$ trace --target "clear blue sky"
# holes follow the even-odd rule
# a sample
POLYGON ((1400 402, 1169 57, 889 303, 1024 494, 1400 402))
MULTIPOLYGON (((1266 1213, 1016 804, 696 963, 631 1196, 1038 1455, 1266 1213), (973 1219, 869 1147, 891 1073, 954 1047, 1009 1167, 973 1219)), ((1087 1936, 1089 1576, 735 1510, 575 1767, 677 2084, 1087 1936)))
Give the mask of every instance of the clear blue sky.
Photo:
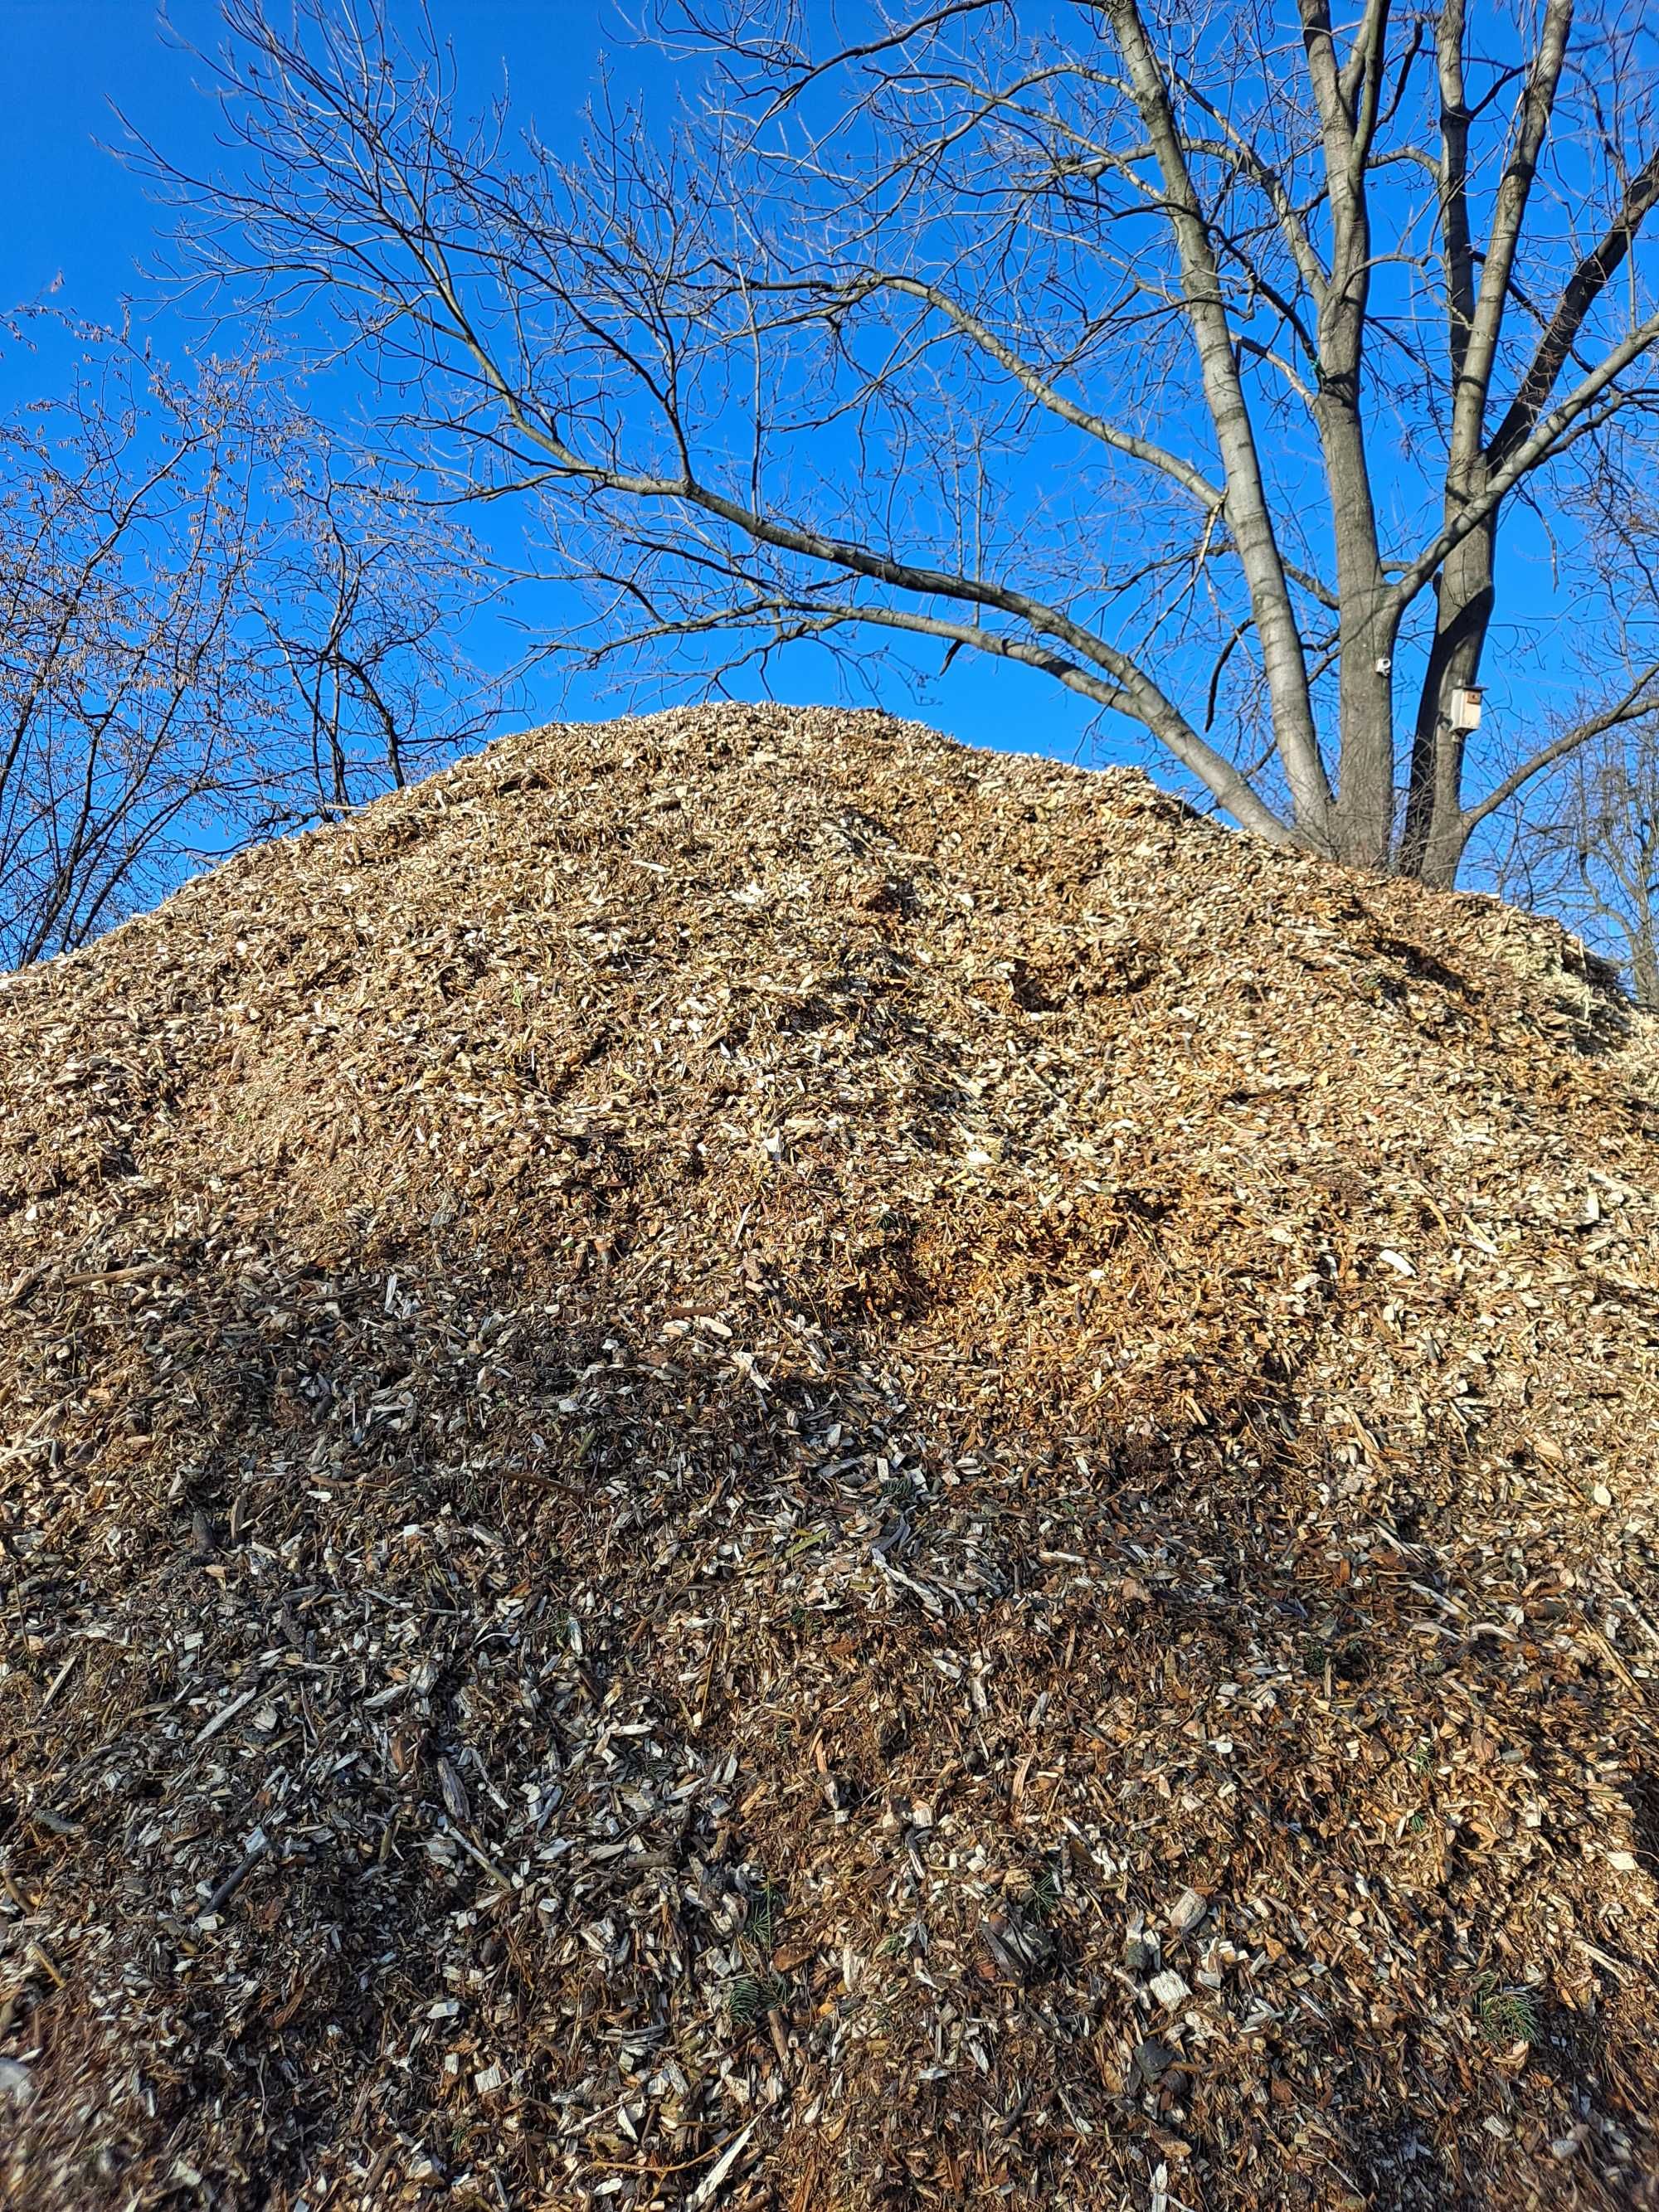
MULTIPOLYGON (((214 145, 214 105, 196 86, 201 71, 179 40, 210 48, 216 42, 217 9, 210 0, 174 0, 164 11, 151 0, 0 0, 0 76, 11 94, 0 161, 9 222, 0 228, 0 301, 25 302, 61 274, 68 303, 89 316, 106 312, 122 293, 131 291, 165 215, 102 147, 122 137, 115 107, 181 161, 207 159, 214 145)), ((537 115, 554 138, 574 118, 597 82, 603 54, 620 27, 602 6, 535 0, 436 0, 432 15, 456 48, 465 84, 480 102, 501 87, 504 58, 511 58, 514 104, 537 115)), ((8 398, 27 389, 27 374, 13 355, 3 363, 8 398)), ((623 52, 623 75, 638 76, 641 57, 623 52)))
MULTIPOLYGON (((137 298, 163 356, 174 357, 200 333, 191 322, 157 306, 143 275, 167 228, 168 216, 106 148, 123 136, 115 106, 182 166, 210 165, 215 138, 214 105, 195 85, 201 70, 177 40, 212 47, 218 13, 211 0, 173 0, 165 15, 175 35, 169 40, 154 0, 0 0, 0 79, 12 93, 0 150, 0 309, 27 306, 61 278, 58 302, 88 320, 114 320, 124 296, 137 298)), ((615 85, 672 99, 672 68, 630 46, 617 11, 598 0, 431 0, 432 20, 454 46, 465 104, 484 106, 509 71, 515 123, 533 119, 552 144, 568 137, 606 67, 615 85)), ((1077 757, 1091 716, 1083 703, 1030 672, 987 667, 969 656, 928 693, 924 716, 969 742, 1077 757)), ((54 390, 61 380, 58 350, 44 339, 35 349, 0 341, 0 412, 54 390)), ((775 691, 791 701, 825 696, 832 678, 817 655, 802 655, 775 669, 775 691)), ((576 686, 537 700, 543 713, 616 712, 615 696, 576 686)), ((916 711, 901 686, 882 702, 902 712, 916 711)))

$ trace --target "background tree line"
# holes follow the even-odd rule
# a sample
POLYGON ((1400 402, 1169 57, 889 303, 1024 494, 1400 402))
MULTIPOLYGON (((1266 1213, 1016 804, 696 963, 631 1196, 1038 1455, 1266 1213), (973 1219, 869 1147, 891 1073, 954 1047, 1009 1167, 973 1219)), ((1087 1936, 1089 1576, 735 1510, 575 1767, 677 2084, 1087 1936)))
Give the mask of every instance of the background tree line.
POLYGON ((204 863, 251 841, 338 816, 416 775, 490 724, 501 692, 468 665, 456 640, 479 586, 467 538, 348 455, 285 397, 264 354, 205 362, 179 378, 121 335, 85 331, 70 389, 0 427, 0 962, 17 965, 81 945, 204 863))
POLYGON ((222 369, 182 395, 150 371, 143 404, 175 461, 111 556, 112 445, 135 403, 76 395, 85 475, 62 471, 61 578, 8 632, 58 656, 36 792, 79 793, 69 761, 95 750, 119 830, 79 824, 76 797, 36 799, 14 875, 88 886, 9 943, 15 957, 79 940, 214 809, 242 836, 347 806, 474 729, 448 643, 487 564, 447 520, 471 505, 518 519, 513 569, 579 591, 583 613, 544 647, 718 684, 809 644, 895 680, 924 649, 1022 665, 1089 700, 1181 784, 1254 835, 1443 886, 1477 864, 1583 922, 1653 994, 1650 768, 1659 728, 1659 590, 1651 558, 1659 317, 1650 224, 1659 194, 1659 33, 1634 0, 1355 0, 1339 14, 1324 0, 932 0, 914 9, 668 3, 645 34, 681 56, 690 94, 675 113, 600 106, 574 155, 458 83, 444 42, 418 10, 223 0, 223 45, 198 59, 221 97, 222 160, 198 174, 153 145, 139 158, 179 213, 179 271, 238 326, 260 318, 349 357, 373 398, 349 471, 318 459, 335 449, 222 369), (107 891, 82 855, 140 854, 107 891), (161 802, 118 800, 118 760, 161 802), (89 642, 82 684, 52 624, 89 642), (173 551, 151 550, 164 507, 173 551))

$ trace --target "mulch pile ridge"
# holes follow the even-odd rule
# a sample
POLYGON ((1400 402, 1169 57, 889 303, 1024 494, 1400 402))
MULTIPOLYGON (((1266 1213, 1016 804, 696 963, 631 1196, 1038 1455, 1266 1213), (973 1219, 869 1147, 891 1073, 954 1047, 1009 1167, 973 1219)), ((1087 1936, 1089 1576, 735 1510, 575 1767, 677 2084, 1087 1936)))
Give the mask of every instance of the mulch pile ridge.
POLYGON ((12 2206, 900 2212, 900 2208, 1514 2208, 1658 2203, 1659 1569, 1659 1082, 1650 1037, 1571 939, 1486 901, 1369 881, 1206 824, 1140 777, 974 752, 879 714, 726 707, 528 733, 320 833, 251 852, 78 957, 0 981, 0 2198, 12 2206))

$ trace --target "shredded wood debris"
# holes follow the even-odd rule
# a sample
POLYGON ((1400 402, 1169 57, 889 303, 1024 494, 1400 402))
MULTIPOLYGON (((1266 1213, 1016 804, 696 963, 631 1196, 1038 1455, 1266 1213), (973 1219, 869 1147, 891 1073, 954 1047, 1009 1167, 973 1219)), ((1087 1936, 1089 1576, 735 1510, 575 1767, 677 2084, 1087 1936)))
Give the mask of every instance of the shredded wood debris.
POLYGON ((0 984, 0 2188, 15 2206, 652 2208, 1594 2207, 1655 2202, 1659 1386, 1659 1087, 1650 1037, 1571 939, 1486 901, 1368 881, 1208 825, 1139 777, 973 752, 880 715, 727 708, 530 733, 321 832, 246 854, 82 954, 0 984))

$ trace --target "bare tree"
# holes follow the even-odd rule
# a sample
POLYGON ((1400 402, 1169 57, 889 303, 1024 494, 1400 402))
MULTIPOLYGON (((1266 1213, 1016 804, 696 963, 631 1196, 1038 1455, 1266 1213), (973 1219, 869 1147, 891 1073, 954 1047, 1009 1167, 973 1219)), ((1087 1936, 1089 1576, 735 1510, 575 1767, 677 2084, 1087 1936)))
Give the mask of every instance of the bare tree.
POLYGON ((247 776, 252 659, 236 634, 250 543, 246 487, 234 464, 243 386, 237 377, 210 377, 188 394, 121 352, 90 368, 66 403, 33 410, 3 433, 6 463, 0 500, 0 959, 18 964, 82 942, 168 877, 191 825, 198 835, 247 776))
POLYGON ((1523 823, 1503 874, 1506 887, 1534 906, 1554 912, 1593 945, 1612 955, 1625 970, 1638 1006, 1659 1015, 1659 717, 1620 732, 1618 743, 1598 741, 1579 749, 1552 791, 1553 806, 1523 823))
MULTIPOLYGON (((1622 668, 1626 692, 1598 714, 1579 709, 1565 717, 1563 734, 1575 738, 1553 773, 1543 779, 1526 808, 1508 817, 1509 842, 1498 849, 1496 875, 1501 889, 1528 904, 1552 911, 1622 966, 1638 1004, 1659 1014, 1659 715, 1647 703, 1642 673, 1659 654, 1659 498, 1628 484, 1628 467, 1596 477, 1583 507, 1581 574, 1594 574, 1611 607, 1611 620, 1595 626, 1592 645, 1599 659, 1622 668)), ((1584 693, 1608 685, 1604 665, 1585 678, 1584 693)))
POLYGON ((259 565, 259 601, 250 619, 267 662, 288 680, 278 685, 283 746, 264 773, 262 827, 287 827, 345 813, 447 759, 498 722, 514 691, 510 679, 485 678, 459 647, 463 624, 492 592, 476 547, 451 521, 346 468, 304 417, 285 422, 270 501, 276 521, 259 565))
POLYGON ((75 388, 0 428, 0 963, 16 965, 77 946, 203 863, 263 834, 328 817, 386 789, 479 733, 500 710, 501 690, 476 677, 457 647, 477 565, 461 533, 384 491, 341 480, 325 446, 281 396, 258 354, 176 380, 128 342, 90 335, 75 388))
POLYGON ((443 47, 394 38, 380 9, 223 0, 228 40, 216 63, 234 157, 216 177, 190 179, 149 157, 193 210, 194 248, 222 279, 346 324, 382 377, 387 429, 442 471, 452 494, 531 501, 560 572, 587 581, 600 647, 687 647, 730 634, 738 653, 906 636, 1027 665, 1135 723, 1246 829, 1358 863, 1450 883, 1473 834, 1574 741, 1568 731, 1474 790, 1470 743, 1504 577, 1500 532, 1547 528, 1571 473, 1601 465, 1611 428, 1655 405, 1659 312, 1644 234, 1659 193, 1655 40, 1640 0, 1353 1, 1340 22, 1325 0, 938 1, 908 15, 856 3, 825 46, 818 8, 734 6, 729 21, 681 9, 666 25, 704 71, 696 104, 659 125, 602 109, 574 160, 511 130, 504 105, 467 124, 443 47))

